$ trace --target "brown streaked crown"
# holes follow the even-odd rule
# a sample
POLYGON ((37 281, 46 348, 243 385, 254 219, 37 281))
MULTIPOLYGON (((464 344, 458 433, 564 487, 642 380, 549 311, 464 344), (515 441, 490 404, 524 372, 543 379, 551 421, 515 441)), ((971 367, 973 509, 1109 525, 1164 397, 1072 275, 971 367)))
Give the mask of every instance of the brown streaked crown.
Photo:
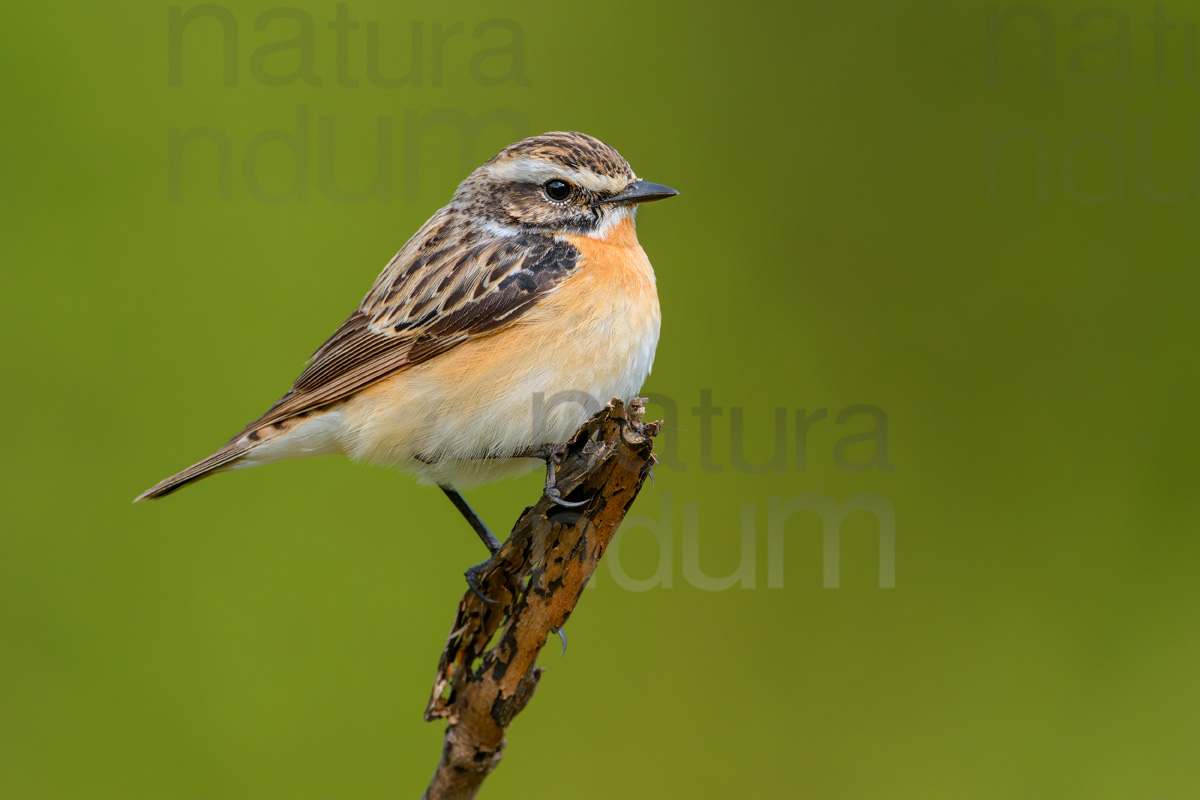
POLYGON ((488 163, 526 156, 560 164, 571 170, 588 170, 599 175, 630 181, 635 179, 634 172, 628 163, 615 148, 600 140, 580 132, 549 132, 511 144, 494 157, 488 163))

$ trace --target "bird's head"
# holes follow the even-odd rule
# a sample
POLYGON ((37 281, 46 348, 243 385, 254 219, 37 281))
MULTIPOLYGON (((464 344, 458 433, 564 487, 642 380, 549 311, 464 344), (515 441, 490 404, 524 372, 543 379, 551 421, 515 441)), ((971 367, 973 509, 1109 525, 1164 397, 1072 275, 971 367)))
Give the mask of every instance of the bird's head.
POLYGON ((678 193, 672 188, 639 180, 626 160, 611 145, 578 132, 551 132, 512 144, 475 171, 460 187, 453 202, 495 233, 505 235, 534 232, 582 234, 602 239, 613 226, 633 216, 637 204, 671 197, 678 193))

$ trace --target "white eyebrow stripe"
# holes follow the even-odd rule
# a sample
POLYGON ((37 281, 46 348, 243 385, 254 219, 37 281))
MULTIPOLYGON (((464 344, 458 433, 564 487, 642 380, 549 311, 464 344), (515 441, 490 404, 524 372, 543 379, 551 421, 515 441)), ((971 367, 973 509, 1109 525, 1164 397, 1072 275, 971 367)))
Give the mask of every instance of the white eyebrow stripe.
POLYGON ((552 164, 540 159, 528 157, 521 157, 491 165, 490 170, 493 177, 514 182, 539 184, 554 178, 561 178, 591 191, 606 192, 615 192, 623 189, 636 178, 617 178, 598 174, 588 169, 573 169, 552 164))

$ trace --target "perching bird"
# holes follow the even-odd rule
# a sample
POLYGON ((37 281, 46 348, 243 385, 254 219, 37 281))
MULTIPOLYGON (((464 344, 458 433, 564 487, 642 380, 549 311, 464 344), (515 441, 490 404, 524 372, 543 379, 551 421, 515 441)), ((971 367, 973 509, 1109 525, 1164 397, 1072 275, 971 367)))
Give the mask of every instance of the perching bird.
POLYGON ((660 315, 654 272, 634 233, 636 204, 674 196, 676 190, 639 180, 625 159, 611 146, 579 132, 553 132, 514 143, 477 169, 386 266, 359 307, 315 353, 288 393, 214 454, 147 490, 137 500, 161 497, 209 474, 300 457, 343 454, 355 460, 398 467, 442 488, 493 553, 500 545, 458 493, 458 488, 527 472, 546 459, 548 493, 554 499, 555 448, 612 398, 632 399, 650 372, 659 335, 660 315))

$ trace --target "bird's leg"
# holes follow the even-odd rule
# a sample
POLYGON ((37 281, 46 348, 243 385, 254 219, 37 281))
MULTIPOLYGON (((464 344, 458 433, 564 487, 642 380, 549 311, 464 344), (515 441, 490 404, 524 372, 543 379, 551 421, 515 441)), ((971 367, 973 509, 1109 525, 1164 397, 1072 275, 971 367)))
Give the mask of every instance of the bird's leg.
POLYGON ((568 445, 564 443, 543 445, 529 449, 519 455, 523 457, 539 458, 546 462, 546 477, 544 487, 544 495, 553 502, 563 507, 577 507, 586 505, 587 500, 574 502, 565 500, 556 485, 556 470, 566 452, 568 445))
MULTIPOLYGON (((564 500, 556 485, 556 469, 566 452, 568 445, 564 444, 550 444, 529 448, 511 457, 539 458, 546 462, 547 470, 544 488, 544 495, 553 502, 565 507, 576 507, 585 505, 587 501, 572 502, 564 500)), ((466 517, 481 538, 484 538, 484 532, 495 542, 495 538, 456 490, 443 486, 443 490, 466 517)), ((473 572, 485 566, 488 562, 469 569, 466 575, 468 583, 476 594, 488 602, 493 602, 480 593, 473 581, 473 572)), ((565 655, 567 644, 565 632, 562 627, 556 627, 551 630, 558 635, 562 643, 561 655, 565 655)))
POLYGON ((501 543, 456 489, 446 485, 439 485, 442 490, 467 521, 488 550, 493 555, 500 549, 501 543))
MULTIPOLYGON (((525 450, 512 456, 543 459, 546 463, 546 477, 544 485, 544 495, 550 500, 558 505, 569 508, 586 505, 587 501, 568 501, 564 499, 556 484, 556 470, 567 450, 568 445, 563 443, 542 445, 525 450)), ((493 556, 500 550, 501 543, 455 488, 447 485, 439 485, 442 490, 467 521, 471 527, 493 556)), ((474 593, 487 603, 496 602, 485 596, 479 589, 478 580, 486 566, 490 563, 490 559, 468 569, 465 574, 468 585, 474 593)))
MULTIPOLYGON (((467 521, 493 557, 502 547, 500 542, 457 490, 451 486, 439 485, 442 490, 467 521)), ((488 603, 497 602, 483 595, 478 585, 478 579, 490 562, 490 558, 470 568, 464 573, 468 586, 479 598, 488 603)))

